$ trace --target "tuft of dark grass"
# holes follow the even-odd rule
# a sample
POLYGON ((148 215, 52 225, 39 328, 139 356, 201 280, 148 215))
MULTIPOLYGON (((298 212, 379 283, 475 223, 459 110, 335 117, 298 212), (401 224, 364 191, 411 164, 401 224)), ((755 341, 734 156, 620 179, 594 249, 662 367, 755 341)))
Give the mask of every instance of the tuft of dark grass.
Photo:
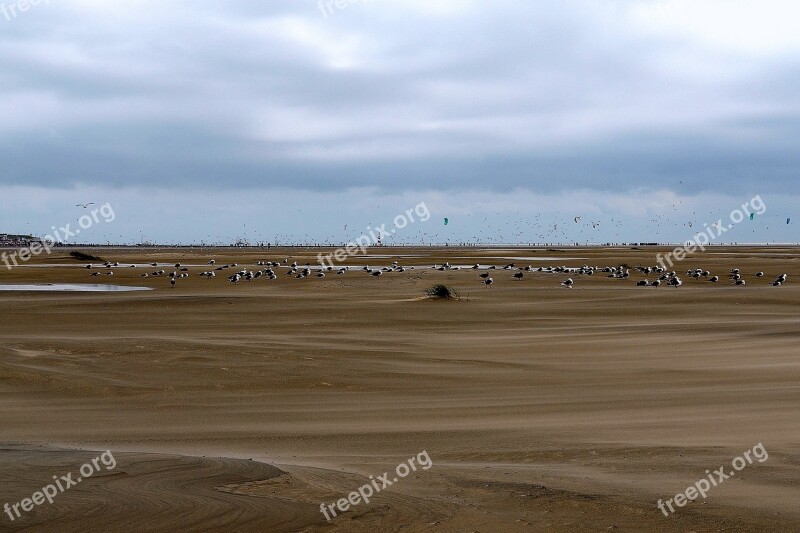
POLYGON ((69 255, 73 258, 80 261, 103 261, 103 259, 99 257, 83 252, 75 250, 77 251, 71 251, 69 255))
POLYGON ((454 289, 443 284, 437 284, 426 289, 426 293, 428 297, 436 299, 460 299, 460 295, 457 290, 454 289))

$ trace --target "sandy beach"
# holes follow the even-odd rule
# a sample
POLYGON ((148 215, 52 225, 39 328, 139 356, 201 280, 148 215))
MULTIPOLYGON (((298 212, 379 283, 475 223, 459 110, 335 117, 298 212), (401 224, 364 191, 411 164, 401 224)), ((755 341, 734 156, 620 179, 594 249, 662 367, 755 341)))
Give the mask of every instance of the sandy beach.
POLYGON ((122 265, 102 280, 59 251, 0 274, 0 283, 103 283, 153 288, 149 291, 116 293, 2 292, 0 335, 0 505, 20 501, 103 451, 112 451, 117 464, 17 518, 1 517, 0 530, 11 531, 558 531, 787 531, 800 528, 797 503, 800 477, 800 365, 797 348, 800 329, 800 285, 772 286, 766 280, 780 273, 800 278, 800 251, 795 248, 715 248, 676 265, 677 271, 698 267, 724 276, 720 285, 686 278, 682 287, 635 287, 638 273, 625 280, 578 275, 573 290, 560 286, 565 275, 531 272, 518 282, 502 266, 654 265, 654 250, 622 248, 507 249, 381 249, 378 257, 351 257, 348 264, 381 267, 396 261, 416 268, 375 277, 355 268, 342 275, 297 279, 276 268, 278 279, 234 283, 197 276, 211 258, 254 270, 258 260, 316 263, 317 249, 234 250, 230 249, 86 250, 122 265), (769 454, 666 518, 655 503, 676 495, 760 442, 769 454), (417 470, 328 522, 319 510, 425 450, 433 466, 417 470), (154 268, 125 266, 150 262, 198 265, 172 288, 165 277, 139 277, 154 268), (497 265, 490 288, 471 269, 439 271, 430 266, 443 263, 497 265), (460 291, 460 301, 426 299, 424 289, 440 281, 460 291), (734 267, 742 269, 749 285, 736 288, 725 276, 734 267), (752 278, 759 269, 769 274, 764 280, 752 278))

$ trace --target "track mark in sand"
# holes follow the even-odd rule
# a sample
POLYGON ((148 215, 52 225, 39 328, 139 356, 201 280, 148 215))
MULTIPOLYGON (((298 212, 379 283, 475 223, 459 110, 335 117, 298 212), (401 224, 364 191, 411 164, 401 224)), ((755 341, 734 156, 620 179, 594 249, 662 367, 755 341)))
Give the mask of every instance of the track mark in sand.
MULTIPOLYGON (((319 504, 335 502, 369 481, 365 476, 337 470, 283 465, 280 467, 287 473, 276 478, 259 482, 242 484, 225 488, 240 494, 255 496, 269 495, 277 499, 296 502, 307 502, 317 515, 322 516, 319 512, 319 504)), ((404 493, 393 490, 385 490, 373 495, 369 503, 351 507, 347 512, 339 514, 332 522, 348 531, 369 531, 384 530, 387 523, 420 524, 445 521, 455 514, 455 509, 451 502, 432 500, 416 494, 410 485, 404 493)), ((406 482, 413 482, 410 478, 406 482)))
MULTIPOLYGON (((130 453, 114 453, 118 466, 113 470, 99 472, 90 478, 75 478, 81 485, 60 496, 57 505, 38 507, 26 516, 25 527, 38 531, 78 531, 90 529, 89 525, 100 530, 127 531, 141 530, 142 524, 149 524, 151 530, 176 531, 185 530, 296 531, 319 521, 318 507, 301 502, 283 500, 267 494, 257 499, 217 490, 221 487, 281 477, 284 473, 276 467, 255 461, 130 453)), ((73 472, 93 457, 93 452, 70 450, 36 449, 6 447, 0 451, 0 496, 14 500, 4 489, 10 486, 16 487, 15 493, 30 493, 42 487, 37 480, 46 479, 54 472, 73 472)))

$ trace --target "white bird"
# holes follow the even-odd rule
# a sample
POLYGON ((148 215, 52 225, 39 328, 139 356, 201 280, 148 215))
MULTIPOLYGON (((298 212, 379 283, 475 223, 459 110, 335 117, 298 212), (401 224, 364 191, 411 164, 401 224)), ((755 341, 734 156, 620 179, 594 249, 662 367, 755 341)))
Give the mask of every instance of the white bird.
POLYGON ((482 282, 486 287, 488 287, 492 285, 494 281, 491 277, 489 277, 482 282))

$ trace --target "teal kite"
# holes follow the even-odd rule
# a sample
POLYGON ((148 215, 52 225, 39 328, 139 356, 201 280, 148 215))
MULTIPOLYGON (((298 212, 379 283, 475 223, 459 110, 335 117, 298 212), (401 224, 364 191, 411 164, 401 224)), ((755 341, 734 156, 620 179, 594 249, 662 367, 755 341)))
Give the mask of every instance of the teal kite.
POLYGON ((755 214, 753 213, 750 214, 750 219, 751 221, 755 219, 754 218, 755 214))
POLYGON ((444 218, 444 224, 446 227, 449 223, 449 219, 448 218, 444 218))

